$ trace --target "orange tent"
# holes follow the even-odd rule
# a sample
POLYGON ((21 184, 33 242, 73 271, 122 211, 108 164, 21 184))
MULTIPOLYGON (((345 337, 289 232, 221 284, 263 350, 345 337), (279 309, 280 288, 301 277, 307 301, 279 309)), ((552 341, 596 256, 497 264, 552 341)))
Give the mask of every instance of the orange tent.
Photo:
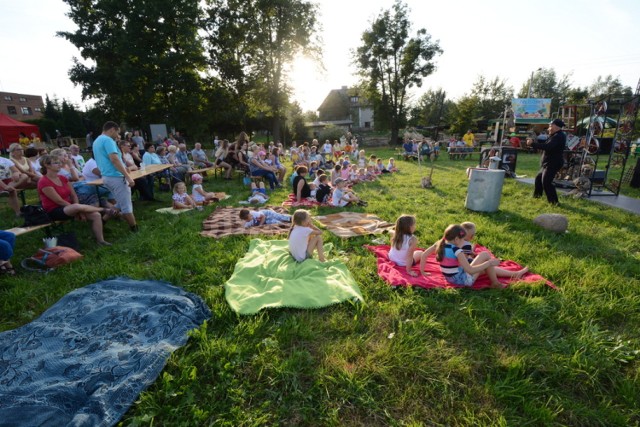
POLYGON ((8 149, 11 143, 18 142, 20 131, 29 137, 30 137, 31 133, 35 133, 39 138, 40 136, 39 127, 36 125, 25 123, 15 120, 8 116, 0 113, 0 149, 8 149))

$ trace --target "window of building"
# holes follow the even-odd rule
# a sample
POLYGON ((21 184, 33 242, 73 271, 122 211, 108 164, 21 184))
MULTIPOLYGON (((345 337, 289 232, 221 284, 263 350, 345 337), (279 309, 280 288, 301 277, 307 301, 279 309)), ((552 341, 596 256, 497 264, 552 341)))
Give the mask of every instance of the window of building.
POLYGON ((369 128, 371 127, 371 123, 369 122, 364 122, 364 126, 365 128, 369 128))
POLYGON ((8 114, 15 115, 17 114, 17 111, 15 106, 7 106, 7 108, 8 114))
POLYGON ((39 107, 35 107, 34 110, 36 112, 42 112, 42 109, 39 107))
POLYGON ((353 103, 357 103, 359 101, 359 97, 357 96, 352 96, 350 99, 351 102, 353 103))
POLYGON ((23 115, 31 115, 33 114, 31 108, 29 107, 21 107, 21 111, 23 115))
POLYGON ((28 100, 24 97, 20 97, 19 100, 21 102, 25 102, 28 100))
POLYGON ((4 98, 5 101, 10 101, 12 100, 12 96, 8 95, 5 95, 4 98))

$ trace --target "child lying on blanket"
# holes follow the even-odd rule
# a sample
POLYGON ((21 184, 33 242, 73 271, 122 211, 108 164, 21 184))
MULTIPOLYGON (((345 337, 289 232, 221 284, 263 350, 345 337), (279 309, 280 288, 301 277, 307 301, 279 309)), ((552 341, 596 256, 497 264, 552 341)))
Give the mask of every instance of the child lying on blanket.
POLYGON ((415 264, 420 263, 420 274, 425 275, 431 275, 424 271, 425 265, 425 261, 429 254, 433 252, 434 247, 429 251, 416 250, 418 240, 414 234, 416 227, 416 217, 409 215, 402 215, 397 219, 394 231, 391 237, 391 247, 388 255, 390 260, 397 265, 406 267, 406 272, 413 277, 419 276, 412 268, 415 264))
POLYGON ((267 195, 265 186, 263 182, 259 182, 259 186, 252 182, 251 185, 251 195, 247 201, 250 204, 260 204, 264 203, 270 199, 267 195))
POLYGON ((246 221, 244 225, 245 228, 256 226, 291 222, 291 215, 278 213, 270 209, 261 209, 257 211, 246 209, 242 209, 239 214, 240 219, 246 221))
POLYGON ((307 210, 296 210, 293 215, 292 224, 289 234, 289 250, 294 259, 298 262, 302 262, 306 259, 313 258, 313 252, 317 251, 319 261, 326 262, 323 247, 322 231, 315 226, 311 220, 311 216, 307 210))
MULTIPOLYGON (((425 251, 430 254, 434 249, 435 245, 436 260, 440 262, 440 268, 447 282, 454 285, 471 287, 480 274, 486 274, 489 278, 491 282, 491 288, 497 288, 501 289, 507 286, 502 284, 498 281, 498 277, 508 277, 518 279, 522 277, 528 270, 527 266, 517 271, 510 271, 496 267, 500 264, 500 260, 495 258, 492 259, 487 255, 480 254, 469 264, 467 257, 461 248, 465 241, 466 233, 465 229, 456 223, 448 226, 444 233, 444 237, 433 246, 425 251)), ((421 269, 423 269, 423 263, 421 258, 421 269)))

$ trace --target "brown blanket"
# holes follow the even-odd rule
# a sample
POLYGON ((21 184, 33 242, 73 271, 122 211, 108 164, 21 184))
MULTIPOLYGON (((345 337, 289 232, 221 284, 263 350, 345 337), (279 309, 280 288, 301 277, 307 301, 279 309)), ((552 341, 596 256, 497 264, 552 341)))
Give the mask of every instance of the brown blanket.
POLYGON ((212 237, 217 239, 232 235, 273 235, 286 234, 290 228, 290 224, 277 224, 258 226, 247 228, 244 227, 245 221, 239 218, 239 213, 241 209, 257 210, 269 208, 279 213, 288 214, 287 210, 281 207, 274 207, 269 206, 265 207, 247 207, 243 208, 219 207, 209 215, 209 217, 203 221, 203 230, 200 234, 206 237, 212 237))
POLYGON ((317 216, 313 218, 319 222, 331 232, 336 235, 343 238, 372 234, 382 234, 393 230, 394 224, 387 222, 372 214, 353 212, 340 212, 342 213, 331 214, 323 216, 317 216))

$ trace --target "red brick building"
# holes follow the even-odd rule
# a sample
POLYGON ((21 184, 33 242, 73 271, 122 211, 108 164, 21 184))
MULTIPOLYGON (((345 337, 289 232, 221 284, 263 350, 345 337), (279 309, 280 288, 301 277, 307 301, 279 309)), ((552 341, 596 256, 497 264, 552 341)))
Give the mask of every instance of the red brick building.
POLYGON ((38 119, 42 117, 44 112, 44 105, 43 98, 38 95, 32 95, 4 92, 0 92, 0 113, 5 114, 14 119, 20 121, 38 119))

